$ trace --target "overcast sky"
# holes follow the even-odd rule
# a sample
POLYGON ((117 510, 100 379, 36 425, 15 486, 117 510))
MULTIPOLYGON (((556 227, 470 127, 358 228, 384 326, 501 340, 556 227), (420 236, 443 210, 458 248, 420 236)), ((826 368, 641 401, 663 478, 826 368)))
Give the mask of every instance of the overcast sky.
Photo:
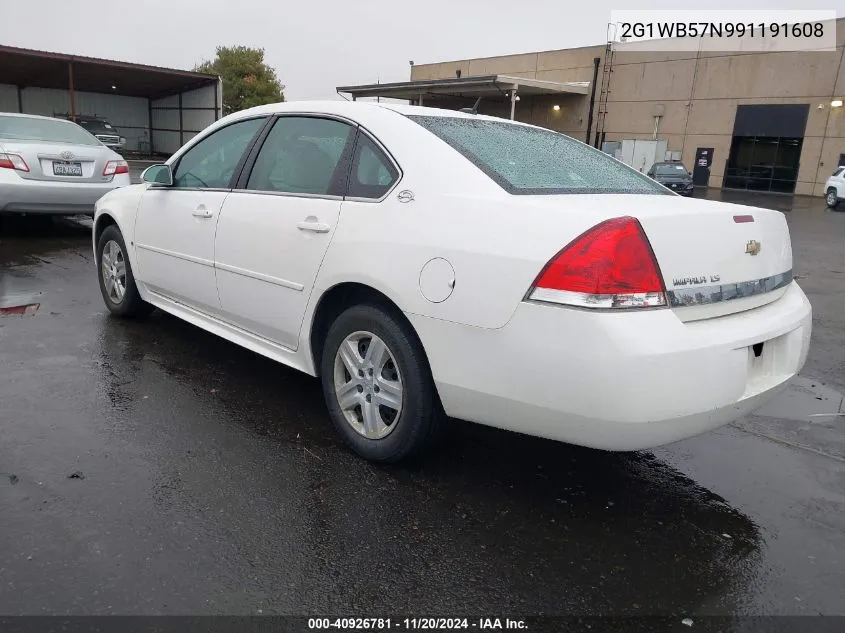
MULTIPOLYGON (((214 55, 216 45, 244 45, 265 48, 267 62, 276 69, 289 100, 336 97, 335 86, 408 80, 410 59, 417 64, 458 59, 591 45, 604 43, 611 9, 624 6, 624 2, 547 0, 291 0, 127 0, 113 2, 98 0, 48 0, 29 1, 1 0, 0 44, 187 69, 214 55)), ((739 1, 716 0, 706 8, 802 9, 835 7, 788 0, 739 1)), ((639 0, 637 9, 693 8, 682 3, 639 0)))

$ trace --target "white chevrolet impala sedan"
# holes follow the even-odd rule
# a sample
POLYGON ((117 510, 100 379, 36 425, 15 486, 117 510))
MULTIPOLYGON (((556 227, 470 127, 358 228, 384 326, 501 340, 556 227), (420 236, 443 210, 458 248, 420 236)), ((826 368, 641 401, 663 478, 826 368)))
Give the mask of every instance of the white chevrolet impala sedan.
POLYGON ((148 168, 143 183, 107 193, 97 204, 93 235, 101 291, 108 309, 117 316, 137 316, 159 308, 237 344, 320 379, 333 425, 357 453, 376 462, 394 462, 420 452, 453 417, 560 441, 608 450, 643 450, 706 432, 747 414, 779 392, 805 363, 811 331, 811 306, 793 278, 790 234, 781 212, 681 197, 600 151, 550 130, 476 114, 400 105, 333 101, 274 104, 229 115, 195 137, 165 164, 148 168))

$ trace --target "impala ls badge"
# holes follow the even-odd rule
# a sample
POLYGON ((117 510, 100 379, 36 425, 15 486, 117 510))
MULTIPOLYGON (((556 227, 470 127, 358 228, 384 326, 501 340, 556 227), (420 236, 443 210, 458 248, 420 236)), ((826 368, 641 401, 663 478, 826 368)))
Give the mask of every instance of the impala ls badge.
POLYGON ((677 277, 673 278, 673 285, 677 287, 691 285, 701 285, 707 283, 709 276, 709 282, 714 283, 720 281, 720 274, 711 274, 707 276, 703 275, 697 276, 677 277))
POLYGON ((755 256, 758 255, 761 250, 761 243, 755 240, 750 240, 746 246, 745 253, 755 256))

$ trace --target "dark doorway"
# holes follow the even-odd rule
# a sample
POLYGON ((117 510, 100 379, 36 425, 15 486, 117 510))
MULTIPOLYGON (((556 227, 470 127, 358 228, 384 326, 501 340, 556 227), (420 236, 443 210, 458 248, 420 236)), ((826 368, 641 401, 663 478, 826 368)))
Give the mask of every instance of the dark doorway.
POLYGON ((845 166, 845 153, 841 154, 840 154, 838 166, 845 166))
POLYGON ((809 104, 760 104, 756 105, 738 105, 734 123, 733 138, 722 185, 726 188, 794 194, 798 173, 800 157, 809 109, 809 104))
POLYGON ((693 182, 694 186, 701 186, 705 187, 709 185, 710 172, 713 162, 714 148, 699 148, 696 149, 695 162, 693 168, 693 182))
POLYGON ((803 142, 803 138, 777 137, 737 136, 733 138, 724 181, 724 188, 783 193, 793 193, 797 180, 801 150, 803 142))

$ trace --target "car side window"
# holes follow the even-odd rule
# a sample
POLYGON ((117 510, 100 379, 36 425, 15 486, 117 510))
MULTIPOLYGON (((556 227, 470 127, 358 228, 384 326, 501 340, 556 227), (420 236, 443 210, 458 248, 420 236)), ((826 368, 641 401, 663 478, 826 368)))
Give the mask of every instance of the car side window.
POLYGON ((838 177, 845 176, 845 167, 840 167, 834 172, 833 177, 838 177))
POLYGON ((398 178, 399 173, 394 165, 374 142, 365 133, 360 133, 357 142, 350 175, 347 195, 354 198, 379 199, 387 193, 398 178))
POLYGON ((235 170, 248 146, 265 122, 266 118, 254 118, 231 124, 213 133, 193 146, 179 159, 174 175, 173 188, 228 188, 235 170))
POLYGON ((295 116, 283 116, 278 119, 267 136, 257 156, 246 185, 247 190, 296 194, 327 195, 343 195, 349 160, 344 160, 354 135, 355 128, 344 122, 326 118, 295 116))

